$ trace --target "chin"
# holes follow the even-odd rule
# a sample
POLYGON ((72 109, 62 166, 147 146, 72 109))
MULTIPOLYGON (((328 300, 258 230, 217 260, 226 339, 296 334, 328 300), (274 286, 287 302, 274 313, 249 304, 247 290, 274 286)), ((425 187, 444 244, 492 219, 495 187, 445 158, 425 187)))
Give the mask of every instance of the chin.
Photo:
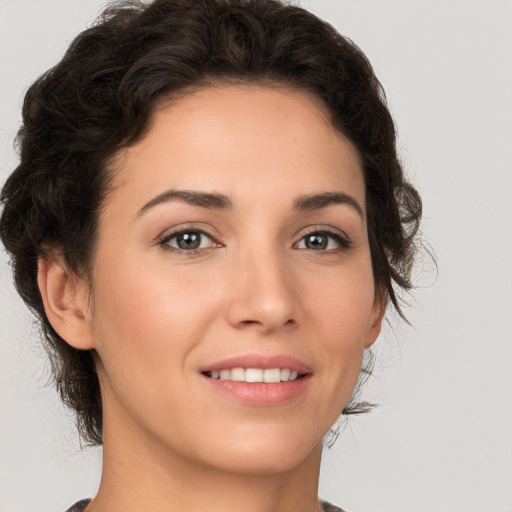
POLYGON ((323 438, 317 443, 300 436, 295 437, 288 435, 275 436, 263 433, 257 436, 248 437, 240 440, 229 439, 224 446, 218 443, 213 455, 216 466, 221 460, 223 469, 227 471, 242 474, 268 474, 285 473, 293 470, 310 459, 318 457, 318 463, 321 455, 323 438))

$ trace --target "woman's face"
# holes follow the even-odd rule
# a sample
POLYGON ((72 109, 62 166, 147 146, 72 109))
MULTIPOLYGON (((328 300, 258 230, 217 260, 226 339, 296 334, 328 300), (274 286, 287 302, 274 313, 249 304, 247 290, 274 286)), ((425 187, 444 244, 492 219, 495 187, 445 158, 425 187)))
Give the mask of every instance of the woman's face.
POLYGON ((93 275, 93 307, 88 314, 92 344, 98 353, 105 419, 105 443, 129 443, 142 454, 157 450, 158 456, 170 461, 174 458, 211 467, 242 472, 266 472, 290 470, 321 450, 322 439, 347 403, 359 373, 363 352, 378 336, 383 308, 375 293, 365 219, 365 195, 361 164, 354 146, 332 128, 314 98, 303 92, 255 86, 229 86, 203 89, 158 109, 145 139, 118 155, 116 186, 101 214, 93 275), (266 380, 272 382, 244 382, 239 379, 266 380))

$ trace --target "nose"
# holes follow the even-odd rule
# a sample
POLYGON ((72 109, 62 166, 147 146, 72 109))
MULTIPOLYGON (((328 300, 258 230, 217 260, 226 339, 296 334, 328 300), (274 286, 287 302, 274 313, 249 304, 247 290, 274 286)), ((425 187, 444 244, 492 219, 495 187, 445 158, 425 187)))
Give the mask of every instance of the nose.
POLYGON ((252 251, 247 251, 244 257, 239 257, 229 271, 229 294, 227 310, 228 322, 237 329, 254 329, 262 333, 270 333, 277 330, 283 326, 296 324, 298 320, 298 297, 296 291, 296 285, 290 267, 278 252, 270 250, 262 251, 260 246, 260 250, 252 251))

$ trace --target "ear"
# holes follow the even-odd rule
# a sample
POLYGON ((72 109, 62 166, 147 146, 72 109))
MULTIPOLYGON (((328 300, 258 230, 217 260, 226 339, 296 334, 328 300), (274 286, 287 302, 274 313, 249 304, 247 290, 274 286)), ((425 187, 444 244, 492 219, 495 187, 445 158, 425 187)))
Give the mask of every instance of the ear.
POLYGON ((46 258, 38 258, 38 284, 47 318, 57 333, 70 345, 78 349, 85 350, 95 348, 91 330, 91 315, 89 309, 87 289, 85 283, 69 270, 62 257, 58 256, 53 256, 46 258))
POLYGON ((370 348, 377 339, 381 331, 383 318, 384 316, 388 300, 387 292, 376 290, 370 318, 369 326, 368 328, 364 346, 365 349, 370 348))

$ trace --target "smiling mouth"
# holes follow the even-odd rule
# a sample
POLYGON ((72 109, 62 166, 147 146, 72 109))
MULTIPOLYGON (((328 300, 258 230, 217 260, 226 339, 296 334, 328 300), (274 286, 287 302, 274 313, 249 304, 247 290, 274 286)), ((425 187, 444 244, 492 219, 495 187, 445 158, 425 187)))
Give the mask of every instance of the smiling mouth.
POLYGON ((287 382, 301 379, 307 375, 299 373, 296 371, 285 368, 262 369, 260 368, 244 368, 239 367, 235 368, 214 371, 209 371, 201 372, 207 377, 218 380, 253 383, 274 383, 287 382))

